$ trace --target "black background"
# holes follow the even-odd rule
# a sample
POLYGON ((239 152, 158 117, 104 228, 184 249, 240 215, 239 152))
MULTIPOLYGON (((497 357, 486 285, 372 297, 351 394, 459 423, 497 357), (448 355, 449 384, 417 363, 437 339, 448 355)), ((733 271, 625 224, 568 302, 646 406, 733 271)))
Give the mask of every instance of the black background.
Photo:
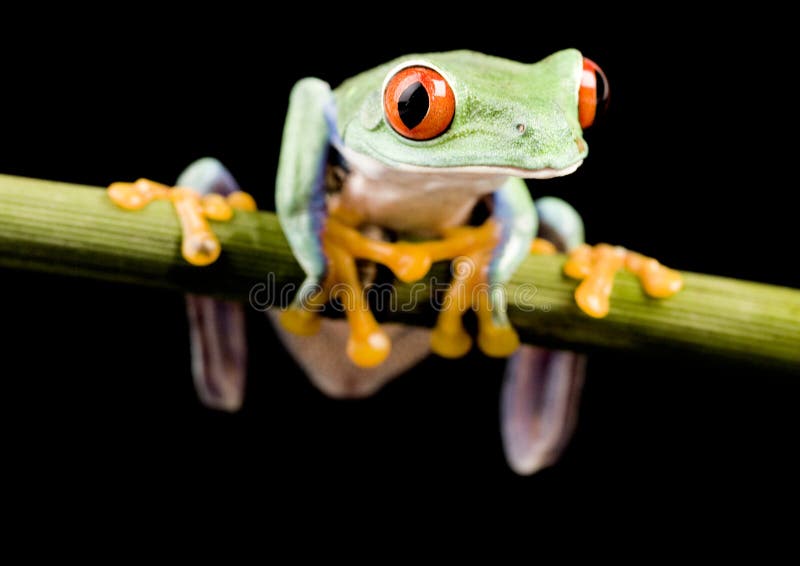
MULTIPOLYGON (((249 313, 251 366, 245 407, 238 415, 217 414, 198 405, 189 374, 188 336, 182 297, 166 291, 2 270, 4 346, 3 441, 10 468, 51 488, 88 494, 161 488, 219 498, 260 493, 273 500, 337 493, 383 502, 398 492, 422 490, 439 494, 425 500, 434 506, 445 493, 469 502, 482 493, 515 509, 537 513, 545 500, 600 497, 606 509, 626 504, 649 516, 671 506, 682 511, 737 509, 745 501, 784 501, 795 489, 800 376, 696 358, 648 358, 610 353, 592 355, 578 430, 560 464, 532 478, 519 478, 507 470, 501 453, 497 410, 501 365, 474 353, 459 363, 432 358, 367 401, 330 401, 313 388, 279 345, 263 314, 249 313)), ((245 13, 194 24, 130 15, 96 26, 59 26, 5 41, 0 172, 97 185, 143 176, 170 183, 190 161, 208 154, 220 158, 264 208, 269 208, 288 92, 295 80, 312 74, 337 85, 342 79, 403 53, 466 47, 530 63, 562 47, 576 46, 603 67, 612 83, 612 102, 605 124, 587 133, 591 156, 570 178, 535 183, 533 195, 557 194, 572 202, 585 218, 588 241, 611 241, 650 254, 677 268, 800 287, 796 258, 795 210, 789 202, 797 184, 782 177, 797 157, 781 135, 789 126, 783 68, 771 48, 744 41, 732 30, 712 41, 688 25, 657 34, 640 25, 638 33, 608 33, 597 40, 566 27, 533 32, 511 18, 497 40, 476 31, 444 33, 435 26, 410 33, 386 22, 370 33, 350 31, 344 17, 317 26, 295 18, 265 22, 245 13), (276 37, 276 27, 291 29, 287 40, 276 37)))

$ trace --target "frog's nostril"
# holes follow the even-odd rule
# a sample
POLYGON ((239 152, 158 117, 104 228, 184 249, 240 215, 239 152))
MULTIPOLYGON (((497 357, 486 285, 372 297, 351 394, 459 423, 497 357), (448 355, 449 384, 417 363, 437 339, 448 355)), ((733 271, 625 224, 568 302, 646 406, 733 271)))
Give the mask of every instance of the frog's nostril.
POLYGON ((523 123, 518 123, 516 126, 516 130, 517 130, 519 134, 524 134, 526 130, 526 125, 523 123))

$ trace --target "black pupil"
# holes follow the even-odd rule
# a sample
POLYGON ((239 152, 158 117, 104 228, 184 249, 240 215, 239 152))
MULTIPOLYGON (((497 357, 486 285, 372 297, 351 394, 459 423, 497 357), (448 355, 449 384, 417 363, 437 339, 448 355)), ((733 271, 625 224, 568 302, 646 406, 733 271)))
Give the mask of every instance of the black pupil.
POLYGON ((415 82, 406 88, 400 96, 398 100, 398 109, 401 120, 408 129, 412 129, 421 123, 427 114, 429 107, 429 100, 427 91, 421 82, 415 82))

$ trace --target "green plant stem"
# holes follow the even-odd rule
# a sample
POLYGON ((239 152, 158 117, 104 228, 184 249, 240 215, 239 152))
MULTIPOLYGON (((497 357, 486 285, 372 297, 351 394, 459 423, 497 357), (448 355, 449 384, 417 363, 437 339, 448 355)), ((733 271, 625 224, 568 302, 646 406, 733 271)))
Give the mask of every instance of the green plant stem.
MULTIPOLYGON (((197 268, 186 263, 180 254, 180 228, 169 202, 153 202, 142 211, 130 212, 117 208, 100 188, 0 175, 0 266, 156 286, 246 300, 251 297, 263 303, 286 285, 298 284, 304 276, 290 251, 274 213, 237 213, 232 222, 212 224, 223 246, 222 258, 207 268, 197 268)), ((684 352, 778 366, 800 372, 800 290, 685 272, 685 289, 673 298, 658 301, 645 296, 634 276, 620 272, 613 291, 611 314, 602 320, 591 319, 574 305, 573 293, 577 283, 560 274, 564 256, 530 256, 508 284, 509 313, 525 342, 579 350, 606 348, 641 351, 684 352)), ((436 317, 428 299, 431 286, 398 285, 395 298, 402 308, 383 317, 413 324, 431 325, 436 317)), ((445 266, 437 266, 431 274, 445 282, 445 266)))

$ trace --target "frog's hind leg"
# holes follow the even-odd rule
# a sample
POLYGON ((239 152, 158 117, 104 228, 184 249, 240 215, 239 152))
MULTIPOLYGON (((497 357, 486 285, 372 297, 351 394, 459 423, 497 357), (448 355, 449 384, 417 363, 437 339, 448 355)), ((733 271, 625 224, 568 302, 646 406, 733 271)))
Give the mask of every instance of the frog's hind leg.
MULTIPOLYGON (((241 407, 244 396, 247 360, 245 318, 242 304, 195 294, 186 294, 186 303, 190 332, 190 340, 193 378, 198 395, 202 402, 212 408, 229 411, 236 411, 241 407)), ((192 188, 203 195, 219 195, 227 198, 234 208, 238 208, 236 201, 239 188, 233 177, 218 160, 205 158, 192 163, 178 179, 177 186, 192 188)))
POLYGON ((521 475, 528 475, 555 463, 567 444, 575 427, 584 375, 585 357, 571 352, 549 350, 524 344, 510 359, 506 367, 500 397, 501 431, 505 456, 512 470, 521 475))
MULTIPOLYGON (((588 315, 597 318, 602 318, 608 314, 610 306, 610 297, 616 272, 623 268, 637 276, 645 292, 650 296, 656 298, 668 298, 678 292, 684 284, 680 273, 661 264, 657 260, 623 248, 600 243, 594 246, 585 245, 582 237, 570 240, 565 250, 571 252, 564 266, 564 272, 569 276, 582 281, 575 291, 575 300, 579 307, 588 315)), ((574 226, 573 216, 577 218, 577 214, 569 205, 557 199, 547 199, 546 205, 554 220, 563 221, 562 226, 574 226)))
MULTIPOLYGON (((506 367, 501 394, 501 430, 505 455, 511 468, 519 474, 531 474, 555 462, 567 444, 575 426, 584 376, 585 357, 573 352, 548 350, 524 344, 509 361, 506 367)), ((583 244, 583 223, 575 210, 561 199, 547 197, 535 201, 540 224, 538 236, 550 242, 561 252, 569 251, 583 244)))
POLYGON ((584 227, 582 219, 576 210, 564 200, 553 197, 544 197, 536 200, 535 204, 540 223, 537 238, 541 238, 552 243, 559 252, 570 252, 584 243, 584 227))

